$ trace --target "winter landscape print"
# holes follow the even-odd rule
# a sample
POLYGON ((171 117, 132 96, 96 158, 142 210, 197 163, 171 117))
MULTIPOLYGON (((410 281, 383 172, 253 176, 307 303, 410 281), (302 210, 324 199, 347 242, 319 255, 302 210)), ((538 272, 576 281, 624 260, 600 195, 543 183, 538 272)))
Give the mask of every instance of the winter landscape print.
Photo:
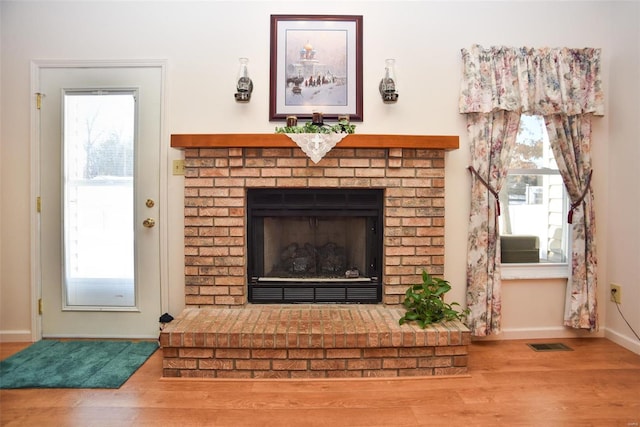
POLYGON ((318 15, 303 16, 289 15, 271 15, 271 70, 270 119, 284 119, 292 114, 300 118, 310 118, 314 112, 322 112, 325 118, 334 119, 341 115, 349 115, 351 120, 362 121, 362 16, 340 16, 318 15))
POLYGON ((285 102, 285 106, 298 106, 302 105, 319 107, 326 106, 347 106, 347 88, 349 83, 347 73, 348 54, 347 49, 347 32, 343 30, 313 30, 309 31, 289 30, 286 34, 286 55, 285 60, 286 66, 285 102))

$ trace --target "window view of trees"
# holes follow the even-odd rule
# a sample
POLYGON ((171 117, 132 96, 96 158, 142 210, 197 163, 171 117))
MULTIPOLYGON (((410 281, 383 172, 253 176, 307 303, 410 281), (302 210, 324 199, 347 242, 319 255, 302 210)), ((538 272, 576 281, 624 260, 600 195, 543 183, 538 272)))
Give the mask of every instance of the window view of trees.
MULTIPOLYGON (((526 262, 566 262, 566 225, 563 220, 566 216, 567 196, 550 145, 543 117, 522 115, 516 143, 510 160, 508 176, 500 194, 502 213, 500 220, 500 232, 502 236, 521 236, 518 245, 528 241, 526 249, 520 247, 516 250, 526 250, 538 251, 538 257, 533 261, 528 257, 526 262)), ((512 259, 518 259, 517 255, 512 259)))
MULTIPOLYGON (((517 137, 517 143, 512 153, 509 169, 514 170, 537 169, 544 167, 544 159, 543 155, 544 141, 546 134, 544 127, 544 123, 539 117, 523 115, 517 137)), ((539 176, 533 175, 517 175, 511 174, 507 179, 508 194, 510 203, 526 202, 529 198, 528 189, 532 187, 538 187, 542 184, 539 176)))
POLYGON ((85 148, 87 155, 87 163, 85 169, 84 175, 86 179, 90 179, 100 176, 125 177, 131 177, 133 174, 133 149, 131 141, 123 141, 122 136, 116 133, 112 133, 105 138, 96 140, 86 139, 85 148))
POLYGON ((104 120, 110 120, 106 117, 100 106, 93 109, 85 107, 84 116, 77 118, 84 123, 79 124, 77 136, 82 140, 81 144, 84 151, 85 162, 83 174, 83 179, 92 179, 99 176, 106 177, 131 177, 133 173, 133 164, 134 156, 132 135, 124 135, 122 129, 105 128, 104 120))

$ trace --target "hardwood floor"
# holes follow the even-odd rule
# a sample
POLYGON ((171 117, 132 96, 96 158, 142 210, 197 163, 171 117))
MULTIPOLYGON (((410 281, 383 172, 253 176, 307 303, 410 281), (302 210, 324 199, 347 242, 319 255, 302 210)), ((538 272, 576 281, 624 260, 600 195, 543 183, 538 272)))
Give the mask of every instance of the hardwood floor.
MULTIPOLYGON (((474 342, 469 349, 469 376, 456 378, 321 380, 187 380, 162 379, 162 353, 158 350, 119 390, 75 389, 42 389, 0 390, 0 425, 8 426, 333 426, 640 426, 640 356, 602 338, 560 340, 574 351, 535 352, 526 345, 529 341, 474 342)), ((2 343, 0 347, 0 358, 5 358, 27 345, 2 343)))

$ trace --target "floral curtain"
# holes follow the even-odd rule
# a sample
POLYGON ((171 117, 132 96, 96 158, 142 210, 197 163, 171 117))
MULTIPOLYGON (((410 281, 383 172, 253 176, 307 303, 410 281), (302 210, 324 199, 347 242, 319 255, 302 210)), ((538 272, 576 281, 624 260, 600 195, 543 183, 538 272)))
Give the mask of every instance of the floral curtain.
POLYGON ((591 155, 591 115, 568 116, 564 115, 552 115, 544 117, 554 155, 571 201, 568 221, 572 226, 572 257, 570 290, 566 304, 565 326, 582 329, 597 330, 598 325, 596 301, 596 270, 597 264, 595 234, 595 222, 594 199, 590 184, 592 176, 591 155))
POLYGON ((506 178, 510 157, 515 144, 521 114, 511 111, 500 110, 493 113, 471 113, 467 115, 467 127, 471 142, 472 165, 469 169, 472 175, 472 190, 468 243, 467 266, 467 306, 470 311, 468 318, 468 326, 476 336, 500 333, 501 324, 500 238, 498 218, 500 207, 498 195, 506 178))
MULTIPOLYGON (((487 159, 507 159, 512 144, 510 131, 514 123, 519 122, 511 117, 524 113, 546 116, 580 116, 590 123, 591 115, 603 115, 604 106, 600 72, 600 50, 591 48, 578 49, 562 48, 518 48, 498 46, 486 48, 474 44, 470 49, 462 49, 463 73, 459 102, 459 112, 467 115, 467 125, 472 153, 473 182, 469 232, 467 275, 467 305, 470 310, 468 322, 473 335, 480 336, 500 333, 500 270, 499 231, 497 226, 498 204, 489 195, 500 190, 504 165, 487 159), (502 111, 512 114, 497 114, 502 111)), ((573 253, 573 276, 571 286, 572 312, 569 319, 581 319, 585 317, 581 310, 588 310, 587 319, 597 318, 595 305, 581 303, 590 299, 588 295, 595 295, 595 245, 593 254, 582 263, 575 262, 576 248, 573 253), (589 281, 586 269, 593 270, 593 281, 589 281)), ((584 227, 584 235, 594 235, 593 222, 584 227)), ((567 321, 574 327, 584 327, 582 322, 567 321)), ((550 138, 552 145, 557 144, 561 137, 550 138)), ((589 191, 585 198, 592 200, 593 194, 589 191)), ((591 142, 589 137, 578 144, 591 142)), ((573 138, 562 137, 566 141, 573 141, 573 138)), ((572 184, 580 189, 585 186, 572 184)), ((582 156, 584 149, 576 154, 582 156)))
POLYGON ((459 100, 459 111, 464 114, 475 112, 489 113, 493 111, 502 110, 546 116, 552 114, 574 115, 592 113, 596 115, 603 115, 604 103, 600 73, 600 49, 588 48, 581 49, 559 48, 548 48, 536 49, 530 48, 494 47, 484 48, 475 44, 468 50, 462 49, 463 75, 459 100))

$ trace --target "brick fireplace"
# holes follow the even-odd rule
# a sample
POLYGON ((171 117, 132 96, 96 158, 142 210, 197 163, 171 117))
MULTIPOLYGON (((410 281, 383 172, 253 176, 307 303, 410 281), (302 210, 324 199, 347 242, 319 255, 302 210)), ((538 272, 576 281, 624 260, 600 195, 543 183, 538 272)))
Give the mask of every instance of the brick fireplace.
POLYGON ((396 325, 402 310, 398 309, 408 285, 420 282, 423 268, 436 275, 444 274, 444 155, 446 149, 457 148, 457 137, 436 137, 435 145, 421 137, 364 136, 350 135, 316 165, 283 135, 259 136, 254 135, 205 137, 194 135, 173 135, 172 146, 184 149, 185 164, 185 297, 187 308, 160 336, 165 353, 164 376, 251 377, 414 375, 454 374, 466 372, 466 348, 469 338, 467 329, 457 322, 424 330, 407 325, 396 325), (314 304, 309 307, 260 307, 248 302, 247 192, 252 189, 379 189, 382 195, 383 226, 380 304, 371 306, 328 305, 314 304), (283 363, 293 357, 297 363, 283 363))
POLYGON ((444 274, 444 151, 416 149, 333 149, 317 166, 298 149, 248 148, 223 148, 219 149, 185 149, 185 266, 186 304, 190 306, 241 306, 247 303, 246 193, 248 188, 378 188, 384 190, 384 246, 382 303, 387 304, 398 304, 408 285, 418 281, 423 268, 436 275, 444 274))

